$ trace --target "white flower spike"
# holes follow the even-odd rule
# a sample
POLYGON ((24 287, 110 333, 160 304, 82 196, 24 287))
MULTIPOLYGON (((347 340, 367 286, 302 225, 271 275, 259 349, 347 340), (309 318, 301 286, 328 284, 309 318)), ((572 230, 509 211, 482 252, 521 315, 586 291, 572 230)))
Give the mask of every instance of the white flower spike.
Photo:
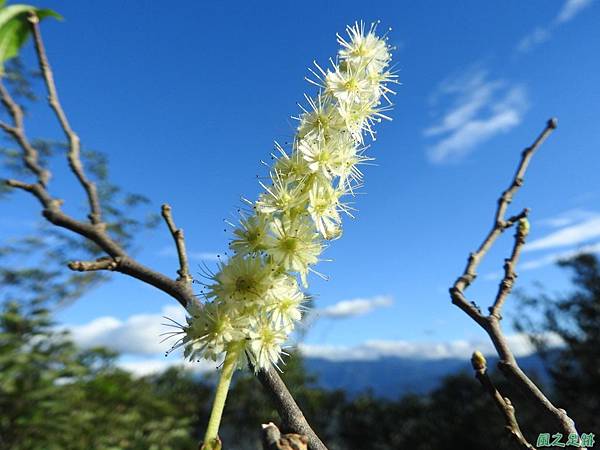
POLYGON ((299 288, 298 277, 306 289, 308 282, 308 273, 313 272, 327 241, 339 238, 342 233, 342 213, 350 214, 351 208, 340 199, 362 185, 362 174, 358 166, 371 159, 364 155, 366 137, 375 138, 374 126, 383 119, 390 119, 384 113, 392 107, 387 94, 393 93, 389 85, 396 82, 396 76, 389 71, 391 56, 387 38, 378 36, 375 23, 367 30, 362 22, 347 27, 347 37, 337 36, 341 47, 331 68, 325 70, 315 63, 316 70, 309 69, 316 78, 308 81, 320 87, 314 98, 306 96, 308 104, 297 117, 299 125, 289 153, 277 143, 274 164, 270 171, 270 183, 260 183, 264 189, 248 214, 241 218, 230 245, 235 255, 219 264, 218 273, 209 276, 204 306, 188 311, 190 315, 183 329, 184 336, 176 345, 185 347, 185 355, 191 359, 206 358, 212 360, 222 359, 226 355, 224 371, 230 376, 230 365, 237 365, 247 357, 256 370, 281 363, 282 347, 302 315, 304 295, 299 288))

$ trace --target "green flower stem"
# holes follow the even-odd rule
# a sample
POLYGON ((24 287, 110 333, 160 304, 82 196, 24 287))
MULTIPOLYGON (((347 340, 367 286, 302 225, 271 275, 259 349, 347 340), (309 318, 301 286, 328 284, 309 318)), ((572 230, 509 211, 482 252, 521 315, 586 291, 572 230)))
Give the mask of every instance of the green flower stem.
POLYGON ((239 349, 231 348, 226 355, 221 374, 217 387, 209 421, 204 439, 203 449, 208 450, 217 450, 221 448, 220 441, 218 438, 218 432, 231 380, 236 366, 236 362, 238 358, 239 349))

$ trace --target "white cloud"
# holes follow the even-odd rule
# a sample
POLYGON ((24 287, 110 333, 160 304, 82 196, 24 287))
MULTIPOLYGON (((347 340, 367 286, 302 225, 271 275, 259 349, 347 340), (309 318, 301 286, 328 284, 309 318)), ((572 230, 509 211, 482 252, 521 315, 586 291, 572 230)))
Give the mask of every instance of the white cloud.
POLYGON ((557 230, 544 237, 532 241, 526 244, 523 250, 527 252, 531 251, 548 249, 567 246, 578 245, 588 240, 600 237, 600 215, 596 215, 581 222, 564 227, 557 230))
POLYGON ((318 310, 314 313, 317 317, 340 318, 344 318, 353 317, 366 314, 377 308, 388 307, 393 304, 393 299, 389 296, 376 296, 371 298, 359 298, 341 301, 334 304, 328 307, 318 310))
MULTIPOLYGON (((187 251, 187 255, 190 260, 205 261, 218 261, 222 259, 224 255, 214 252, 190 251, 187 251)), ((161 249, 158 253, 159 256, 168 257, 177 257, 176 249, 172 246, 166 246, 161 249)))
MULTIPOLYGON (((160 334, 166 329, 159 324, 164 322, 163 314, 181 322, 185 313, 182 308, 174 306, 164 307, 161 314, 140 314, 121 320, 111 317, 102 317, 83 325, 64 327, 73 333, 76 342, 82 347, 106 346, 122 353, 117 363, 122 368, 140 376, 161 372, 172 366, 183 367, 197 373, 207 373, 215 370, 219 363, 207 361, 191 362, 183 360, 181 352, 176 352, 168 357, 162 356, 169 344, 160 345, 160 334)), ((474 339, 470 340, 457 340, 446 342, 390 340, 368 340, 356 346, 344 346, 301 344, 297 347, 305 357, 323 358, 331 361, 374 360, 386 357, 431 359, 450 358, 468 359, 476 349, 490 355, 495 353, 492 345, 488 339, 474 339)), ((508 342, 516 356, 523 356, 531 353, 533 349, 524 333, 507 336, 508 342)), ((371 299, 354 299, 367 301, 369 306, 354 309, 352 314, 367 312, 376 307, 391 305, 391 298, 382 296, 371 299)), ((549 337, 552 345, 560 345, 560 340, 553 335, 549 337)), ((334 313, 333 317, 348 317, 340 313, 334 313)), ((337 311, 351 311, 340 307, 337 311)), ((354 302, 349 300, 349 304, 365 304, 354 302)))
POLYGON ((536 225, 548 226, 552 228, 561 228, 570 225, 574 223, 595 217, 598 217, 598 213, 582 209, 572 209, 561 213, 555 216, 544 219, 539 220, 535 222, 535 226, 536 225))
MULTIPOLYGON (((300 344, 298 348, 304 357, 319 358, 331 361, 375 361, 382 358, 403 358, 432 359, 455 358, 469 360, 474 350, 479 350, 488 356, 497 355, 489 339, 484 338, 480 340, 456 340, 448 342, 435 342, 392 340, 370 340, 355 346, 300 344)), ((123 358, 118 362, 118 366, 138 376, 159 373, 171 367, 182 367, 195 373, 202 374, 214 372, 218 364, 213 362, 206 361, 192 362, 184 361, 173 354, 173 358, 123 358)), ((529 355, 533 352, 534 348, 525 334, 520 333, 506 336, 507 341, 515 356, 520 357, 529 355)), ((544 335, 550 346, 562 346, 561 338, 554 334, 544 335)))
POLYGON ((440 98, 454 97, 454 104, 442 117, 437 123, 424 130, 424 135, 428 137, 439 137, 439 140, 428 148, 428 156, 431 162, 440 163, 459 160, 470 152, 478 145, 490 139, 500 133, 505 133, 520 123, 527 106, 527 95, 523 86, 509 84, 500 80, 490 80, 486 71, 479 68, 470 70, 460 77, 443 81, 438 87, 433 96, 433 102, 437 103, 440 98))
POLYGON ((129 358, 118 361, 117 365, 121 368, 130 372, 137 376, 143 376, 153 374, 160 373, 171 367, 181 367, 198 374, 210 373, 216 370, 216 363, 203 360, 196 362, 191 362, 183 360, 180 356, 175 355, 171 358, 164 358, 160 359, 152 358, 129 358))
POLYGON ((522 52, 528 52, 536 46, 550 39, 551 34, 549 30, 541 27, 536 27, 533 31, 525 36, 517 45, 517 51, 522 52))
MULTIPOLYGON (((488 338, 480 340, 457 340, 446 342, 435 342, 392 340, 370 340, 355 346, 343 346, 300 344, 299 348, 302 354, 307 357, 321 358, 333 361, 371 361, 387 357, 431 359, 454 358, 469 359, 474 350, 479 350, 488 355, 497 354, 488 338)), ((515 356, 526 356, 533 352, 534 348, 525 334, 519 333, 505 337, 515 356)), ((557 346, 561 344, 561 339, 556 335, 550 334, 546 336, 550 345, 557 346)))
POLYGON ((587 245, 574 250, 559 252, 555 252, 540 258, 527 261, 520 265, 520 270, 524 271, 536 269, 545 266, 558 263, 558 261, 573 258, 581 254, 592 253, 600 253, 600 242, 587 245))
MULTIPOLYGON (((298 348, 303 356, 311 358, 320 358, 332 361, 375 361, 382 358, 407 358, 430 359, 456 358, 468 360, 471 356, 474 350, 479 350, 488 355, 497 355, 489 339, 479 340, 456 340, 448 342, 414 342, 398 340, 370 340, 355 346, 340 346, 330 345, 300 344, 298 348)), ((121 358, 118 362, 118 366, 138 376, 143 376, 162 372, 171 367, 182 367, 195 373, 202 374, 214 372, 219 364, 204 360, 197 362, 184 361, 175 354, 172 358, 138 357, 121 358)), ((534 348, 525 334, 520 333, 506 336, 507 341, 515 356, 520 357, 529 355, 533 352, 534 348)), ((550 346, 562 346, 561 338, 554 334, 544 335, 550 346)))
POLYGON ((530 51, 538 45, 549 40, 552 34, 557 27, 573 19, 582 11, 593 3, 593 0, 566 0, 553 21, 545 27, 539 26, 520 40, 516 47, 516 51, 523 53, 530 51))
POLYGON ((577 15, 584 9, 592 4, 593 0, 566 0, 562 8, 555 19, 556 23, 563 23, 571 20, 577 15))
MULTIPOLYGON (((177 338, 161 342, 164 337, 160 334, 176 329, 163 325, 170 322, 164 317, 168 317, 180 323, 185 323, 185 312, 183 308, 174 305, 164 307, 160 313, 154 314, 136 314, 122 320, 109 316, 97 318, 87 323, 79 325, 68 325, 63 328, 70 331, 75 342, 83 348, 89 348, 97 346, 104 346, 129 356, 144 356, 164 354, 171 347, 177 338)), ((314 312, 314 317, 345 318, 366 314, 377 308, 390 306, 393 302, 392 298, 388 296, 377 296, 372 298, 358 298, 339 302, 329 307, 314 312)), ((145 359, 141 362, 131 363, 130 367, 135 368, 140 373, 161 366, 162 363, 145 359)))
POLYGON ((160 342, 163 338, 159 335, 171 329, 161 324, 168 322, 163 316, 169 317, 181 323, 184 319, 185 315, 183 308, 175 306, 166 306, 160 314, 139 314, 131 316, 124 321, 110 316, 97 318, 86 324, 65 326, 71 332, 74 340, 78 345, 84 348, 90 348, 96 346, 105 346, 121 353, 143 355, 154 355, 163 353, 170 348, 169 342, 160 342))

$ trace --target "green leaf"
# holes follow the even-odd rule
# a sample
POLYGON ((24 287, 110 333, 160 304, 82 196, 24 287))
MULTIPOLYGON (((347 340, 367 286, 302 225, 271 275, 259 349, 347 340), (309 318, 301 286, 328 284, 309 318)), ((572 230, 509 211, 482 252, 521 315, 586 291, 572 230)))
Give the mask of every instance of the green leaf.
POLYGON ((0 29, 0 64, 3 64, 7 60, 16 56, 27 38, 30 30, 27 23, 18 19, 14 19, 4 24, 0 29))
POLYGON ((57 20, 63 21, 63 16, 55 11, 50 9, 36 9, 36 14, 38 17, 40 21, 48 17, 51 17, 57 20))
POLYGON ((11 21, 16 18, 22 18, 26 13, 38 11, 35 7, 28 5, 17 4, 4 7, 0 10, 0 28, 11 21))
POLYGON ((47 17, 53 17, 59 20, 63 17, 51 9, 39 9, 32 6, 19 4, 2 7, 3 2, 0 0, 0 70, 4 62, 16 56, 27 39, 30 32, 30 26, 27 21, 27 15, 32 12, 36 14, 41 21, 47 17))

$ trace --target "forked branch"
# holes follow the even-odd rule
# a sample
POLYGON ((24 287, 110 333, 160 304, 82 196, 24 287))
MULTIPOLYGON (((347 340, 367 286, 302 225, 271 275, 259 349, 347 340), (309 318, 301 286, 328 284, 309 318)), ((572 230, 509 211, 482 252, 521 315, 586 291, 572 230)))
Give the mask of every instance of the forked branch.
MULTIPOLYGON (((525 209, 520 213, 507 219, 505 218, 508 207, 516 193, 523 184, 526 171, 533 156, 540 146, 557 126, 557 120, 553 118, 548 121, 544 129, 531 146, 524 150, 514 176, 509 186, 499 197, 492 227, 477 250, 470 254, 465 270, 458 278, 450 289, 451 301, 467 314, 487 332, 500 358, 498 365, 505 376, 523 391, 533 403, 537 405, 567 434, 576 433, 574 423, 564 410, 556 407, 520 368, 509 346, 500 326, 502 307, 513 286, 517 276, 515 268, 529 228, 527 217, 529 210, 525 209), (467 300, 464 292, 476 278, 478 266, 497 239, 502 233, 518 223, 513 247, 510 257, 505 261, 503 278, 500 283, 497 294, 489 311, 489 315, 484 315, 474 302, 467 300)), ((496 394, 493 394, 493 398, 497 401, 496 394)), ((514 419, 514 407, 512 413, 514 419)))

